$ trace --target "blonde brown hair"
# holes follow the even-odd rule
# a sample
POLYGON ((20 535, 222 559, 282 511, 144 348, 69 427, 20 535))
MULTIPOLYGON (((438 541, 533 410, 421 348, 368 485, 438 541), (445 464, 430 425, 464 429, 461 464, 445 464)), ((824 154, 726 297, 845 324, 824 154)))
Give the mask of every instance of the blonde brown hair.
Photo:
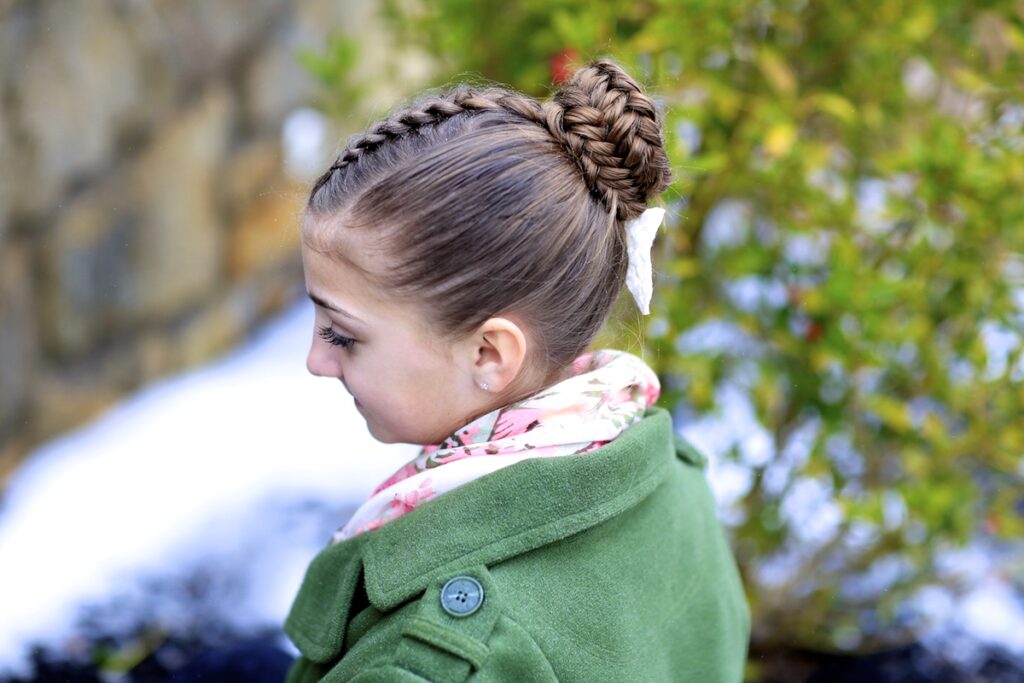
POLYGON ((565 367, 590 344, 605 321, 624 282, 626 263, 624 222, 639 215, 668 184, 670 174, 657 109, 633 79, 614 63, 603 59, 583 68, 545 103, 503 88, 458 87, 436 97, 423 98, 355 136, 313 187, 307 203, 306 245, 348 260, 339 230, 371 231, 387 256, 388 266, 366 272, 391 292, 421 302, 441 332, 458 339, 492 316, 514 313, 526 324, 536 347, 533 360, 548 373, 565 367))

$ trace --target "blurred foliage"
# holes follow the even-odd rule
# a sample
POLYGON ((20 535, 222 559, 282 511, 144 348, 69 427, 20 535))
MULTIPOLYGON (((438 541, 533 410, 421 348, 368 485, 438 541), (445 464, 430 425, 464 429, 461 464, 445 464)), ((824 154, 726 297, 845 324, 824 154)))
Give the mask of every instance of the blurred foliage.
POLYGON ((301 49, 296 56, 307 72, 313 75, 319 85, 315 104, 327 114, 336 118, 343 118, 353 113, 367 93, 367 88, 352 77, 359 58, 359 46, 356 40, 339 33, 333 33, 328 38, 324 51, 301 49))
POLYGON ((911 637, 921 623, 906 599, 935 581, 956 582, 935 565, 940 553, 974 539, 1019 537, 1024 531, 1024 381, 1021 334, 1024 327, 1024 3, 927 0, 856 0, 848 3, 680 0, 528 0, 521 2, 442 0, 413 4, 392 0, 385 11, 403 42, 425 48, 441 60, 441 74, 474 72, 539 96, 586 59, 609 54, 645 82, 663 110, 675 181, 666 197, 673 219, 660 240, 655 314, 632 331, 665 380, 665 399, 683 419, 723 412, 726 395, 739 391, 759 423, 760 450, 735 445, 719 465, 745 474, 727 517, 755 615, 755 639, 763 646, 784 642, 810 647, 865 649, 911 637))

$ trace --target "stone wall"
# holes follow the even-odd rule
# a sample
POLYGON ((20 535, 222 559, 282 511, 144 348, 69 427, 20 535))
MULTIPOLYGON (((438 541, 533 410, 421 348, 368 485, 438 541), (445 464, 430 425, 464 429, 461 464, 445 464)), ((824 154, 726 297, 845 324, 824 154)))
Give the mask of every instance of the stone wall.
POLYGON ((372 0, 89 0, 0 0, 0 481, 35 442, 78 424, 145 382, 206 360, 237 342, 259 322, 293 298, 301 287, 297 222, 308 179, 289 178, 284 171, 281 126, 286 116, 310 98, 315 87, 295 57, 298 47, 319 49, 333 30, 360 37, 369 51, 386 50, 386 38, 374 24, 372 0))

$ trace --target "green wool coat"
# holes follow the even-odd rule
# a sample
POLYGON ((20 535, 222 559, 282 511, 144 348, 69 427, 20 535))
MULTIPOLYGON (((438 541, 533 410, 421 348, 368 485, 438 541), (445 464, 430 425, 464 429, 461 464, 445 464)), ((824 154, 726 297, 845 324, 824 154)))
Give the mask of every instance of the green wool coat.
POLYGON ((527 460, 488 475, 434 499, 377 530, 325 548, 312 560, 284 627, 301 654, 289 671, 288 682, 353 681, 441 682, 652 681, 740 682, 749 637, 749 615, 737 569, 715 512, 714 501, 705 480, 703 455, 674 433, 668 412, 651 408, 642 420, 609 444, 585 455, 527 460), (441 588, 456 576, 473 578, 481 588, 458 596, 441 588), (455 598, 476 611, 461 617, 448 612, 455 598))

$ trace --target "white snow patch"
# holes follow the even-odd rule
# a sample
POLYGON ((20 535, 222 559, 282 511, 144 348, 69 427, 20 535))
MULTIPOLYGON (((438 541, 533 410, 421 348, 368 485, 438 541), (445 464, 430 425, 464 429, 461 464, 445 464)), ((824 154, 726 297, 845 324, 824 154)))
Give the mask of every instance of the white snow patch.
POLYGON ((960 623, 963 630, 982 642, 999 645, 1018 653, 1024 653, 1024 606, 1019 595, 1015 594, 1007 582, 993 576, 987 578, 964 597, 960 603, 956 620, 960 623))
POLYGON ((285 119, 281 132, 281 141, 285 153, 284 166, 290 176, 301 179, 310 180, 323 171, 326 160, 324 150, 328 148, 327 141, 330 128, 328 121, 324 114, 312 108, 300 108, 290 113, 285 119))
POLYGON ((78 607, 125 588, 125 582, 148 574, 173 572, 175 567, 241 551, 257 558, 240 566, 248 582, 262 587, 239 612, 282 622, 309 558, 328 541, 330 530, 305 530, 289 541, 289 529, 269 530, 280 518, 281 501, 320 501, 331 510, 348 510, 415 452, 411 446, 384 446, 373 440, 341 384, 307 374, 304 360, 313 327, 312 308, 307 302, 289 310, 247 345, 216 363, 145 389, 85 427, 39 448, 11 478, 0 509, 0 669, 22 665, 28 642, 56 643, 67 635, 78 607))
POLYGON ((1021 546, 995 547, 989 543, 976 541, 964 548, 941 550, 937 558, 937 572, 940 578, 952 579, 962 590, 940 585, 924 586, 907 605, 909 612, 923 619, 921 634, 922 642, 932 650, 943 653, 969 668, 976 668, 984 660, 986 647, 1001 649, 1019 658, 1024 658, 1024 597, 1013 577, 1019 570, 1021 546))

